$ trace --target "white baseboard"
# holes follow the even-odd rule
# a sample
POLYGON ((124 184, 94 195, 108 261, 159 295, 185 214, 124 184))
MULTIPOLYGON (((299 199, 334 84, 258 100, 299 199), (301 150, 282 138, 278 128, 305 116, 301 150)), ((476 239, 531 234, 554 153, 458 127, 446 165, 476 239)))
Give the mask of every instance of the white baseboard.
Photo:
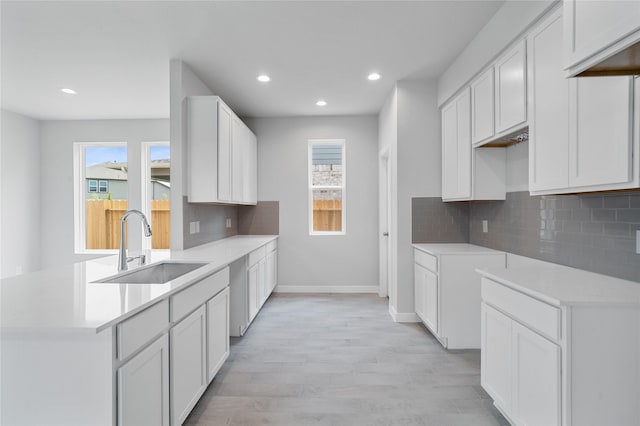
POLYGON ((421 322, 420 319, 415 312, 399 313, 396 311, 394 307, 390 305, 389 308, 389 312, 394 322, 405 323, 416 323, 421 322))
POLYGON ((379 286, 341 286, 337 285, 327 286, 310 285, 312 286, 281 285, 277 285, 274 290, 274 292, 281 293, 375 293, 377 294, 379 290, 379 286))

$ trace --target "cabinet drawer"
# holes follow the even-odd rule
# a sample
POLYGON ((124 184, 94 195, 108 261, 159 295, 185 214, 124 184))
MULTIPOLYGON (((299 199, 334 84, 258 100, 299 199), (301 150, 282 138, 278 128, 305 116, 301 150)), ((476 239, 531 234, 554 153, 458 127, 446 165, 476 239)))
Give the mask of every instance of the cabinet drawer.
POLYGON ((211 298, 220 291, 229 285, 229 269, 228 267, 218 272, 205 278, 171 297, 172 305, 171 320, 175 323, 211 298))
POLYGON ((515 320, 523 323, 531 327, 541 333, 555 340, 559 340, 561 336, 561 314, 560 309, 502 285, 486 278, 482 278, 482 300, 495 307, 512 316, 515 320))
POLYGON ((266 244, 266 253, 269 253, 276 249, 277 249, 277 240, 274 240, 266 244))
POLYGON ((254 265, 260 261, 261 260, 265 258, 267 252, 266 247, 267 246, 263 246, 249 253, 249 262, 248 267, 250 267, 254 265))
POLYGON ((165 299, 148 308, 129 319, 117 325, 117 351, 119 360, 125 359, 165 329, 169 323, 169 301, 165 299))
POLYGON ((434 256, 417 249, 414 249, 414 261, 419 264, 433 272, 437 272, 437 258, 434 256))

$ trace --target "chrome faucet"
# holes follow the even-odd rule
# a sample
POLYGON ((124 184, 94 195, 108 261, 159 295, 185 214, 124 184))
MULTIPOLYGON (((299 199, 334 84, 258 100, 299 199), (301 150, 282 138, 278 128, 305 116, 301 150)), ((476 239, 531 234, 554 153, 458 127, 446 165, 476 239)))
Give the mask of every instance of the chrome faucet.
POLYGON ((145 215, 139 210, 132 209, 125 212, 121 219, 119 257, 118 268, 118 272, 124 271, 128 270, 128 262, 129 262, 140 257, 140 264, 146 264, 146 259, 144 254, 136 257, 127 257, 125 245, 125 224, 128 217, 132 214, 136 214, 140 216, 143 223, 144 235, 149 238, 152 234, 150 226, 145 215))

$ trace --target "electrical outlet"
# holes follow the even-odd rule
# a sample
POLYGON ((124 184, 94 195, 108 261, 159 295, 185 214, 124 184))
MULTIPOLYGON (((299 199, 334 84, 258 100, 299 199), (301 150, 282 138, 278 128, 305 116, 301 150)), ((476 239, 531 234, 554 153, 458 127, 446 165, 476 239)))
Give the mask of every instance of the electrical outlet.
POLYGON ((488 220, 483 220, 482 223, 482 231, 483 233, 487 233, 488 231, 488 220))
POLYGON ((640 230, 636 230, 636 253, 639 254, 640 254, 640 230))
POLYGON ((199 221, 193 221, 195 222, 190 222, 190 234, 194 234, 199 233, 199 221))
POLYGON ((232 224, 231 222, 231 218, 226 218, 226 228, 231 228, 232 224))

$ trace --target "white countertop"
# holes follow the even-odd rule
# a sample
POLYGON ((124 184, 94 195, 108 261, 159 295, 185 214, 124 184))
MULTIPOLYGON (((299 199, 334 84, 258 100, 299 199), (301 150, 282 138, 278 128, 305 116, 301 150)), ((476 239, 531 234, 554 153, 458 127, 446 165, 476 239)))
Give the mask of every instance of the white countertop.
POLYGON ((147 259, 147 265, 166 259, 182 261, 207 262, 206 265, 165 284, 125 284, 93 283, 98 280, 117 274, 117 255, 52 268, 0 280, 0 327, 4 333, 12 331, 46 331, 83 330, 95 333, 103 330, 170 296, 189 284, 220 269, 260 247, 277 238, 277 236, 243 236, 229 238, 181 251, 151 250, 147 259))
POLYGON ((553 305, 559 306, 582 305, 619 305, 640 306, 640 283, 635 282, 568 267, 540 261, 540 265, 522 266, 511 268, 493 268, 482 270, 478 268, 477 272, 486 277, 553 305))
POLYGON ((436 256, 444 254, 454 254, 459 255, 470 254, 504 254, 504 252, 485 247, 464 243, 416 243, 411 245, 417 249, 436 256))

